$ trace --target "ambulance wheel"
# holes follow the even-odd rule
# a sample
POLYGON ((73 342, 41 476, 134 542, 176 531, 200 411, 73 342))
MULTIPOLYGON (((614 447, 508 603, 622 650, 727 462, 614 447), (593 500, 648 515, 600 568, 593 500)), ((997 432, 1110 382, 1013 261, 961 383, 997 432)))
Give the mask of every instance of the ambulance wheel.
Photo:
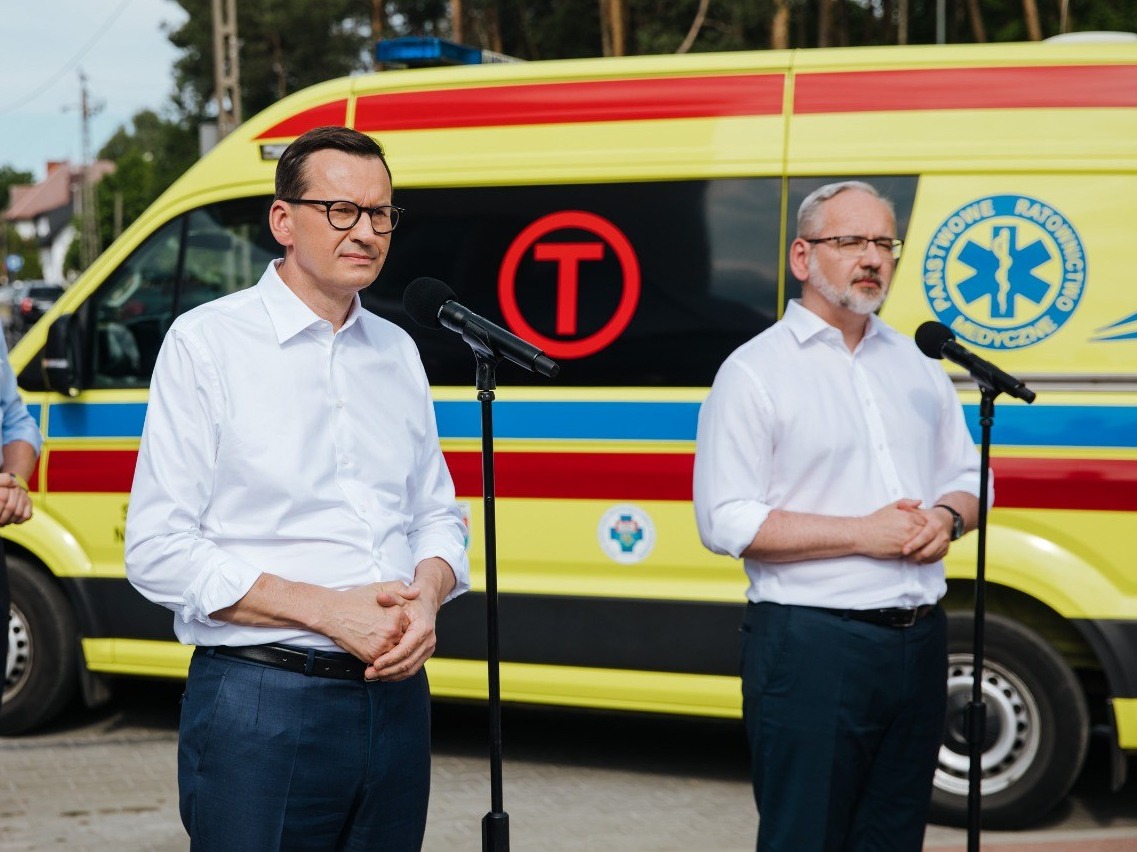
POLYGON ((74 694, 78 681, 74 649, 76 632, 74 617, 66 597, 50 578, 21 557, 9 554, 7 562, 11 601, 8 631, 9 648, 6 662, 3 701, 0 711, 0 735, 12 735, 26 732, 53 719, 74 694))
MULTIPOLYGON (((1066 796, 1082 769, 1089 742, 1089 717, 1086 699, 1077 678, 1059 655, 1034 632, 997 614, 985 616, 984 664, 981 691, 985 707, 986 728, 981 759, 981 821, 984 828, 1017 829, 1040 819, 1066 796)), ((973 614, 953 614, 949 619, 948 715, 934 785, 931 816, 932 822, 963 826, 967 824, 969 749, 966 734, 966 713, 972 696, 973 654, 973 614)))

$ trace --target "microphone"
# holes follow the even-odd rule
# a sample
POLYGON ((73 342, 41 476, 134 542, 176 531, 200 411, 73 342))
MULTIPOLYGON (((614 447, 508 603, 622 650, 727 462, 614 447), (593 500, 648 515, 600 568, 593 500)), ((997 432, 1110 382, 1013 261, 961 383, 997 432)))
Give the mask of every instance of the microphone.
POLYGON ((444 282, 428 277, 420 277, 411 282, 404 293, 403 302, 406 311, 416 323, 431 328, 445 327, 467 338, 468 328, 473 327, 476 338, 488 343, 493 354, 504 358, 524 368, 549 377, 556 376, 560 368, 558 364, 543 354, 541 350, 516 335, 481 317, 455 301, 455 294, 444 282))
POLYGON ((938 359, 946 358, 967 370, 980 385, 995 391, 1007 393, 1028 403, 1032 403, 1037 396, 1023 382, 973 353, 958 343, 952 331, 944 324, 931 320, 923 323, 915 332, 915 342, 922 353, 929 358, 938 359))

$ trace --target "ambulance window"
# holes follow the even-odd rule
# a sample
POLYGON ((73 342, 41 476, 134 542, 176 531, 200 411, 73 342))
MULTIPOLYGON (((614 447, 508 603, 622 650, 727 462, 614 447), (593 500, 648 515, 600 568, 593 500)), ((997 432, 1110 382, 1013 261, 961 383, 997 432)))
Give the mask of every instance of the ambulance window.
MULTIPOLYGON (((876 187, 879 192, 893 202, 897 218, 897 237, 905 239, 913 207, 918 176, 870 176, 858 175, 815 178, 795 178, 790 180, 787 195, 787 223, 786 240, 783 251, 788 253, 789 245, 796 236, 796 220, 798 209, 806 197, 815 190, 828 183, 856 180, 866 182, 876 187)), ((787 267, 786 276, 785 301, 801 296, 801 287, 787 267)))
POLYGON ((95 331, 89 347, 89 381, 93 388, 148 386, 162 340, 174 317, 202 303, 256 283, 270 259, 281 254, 267 227, 267 211, 272 200, 264 196, 206 206, 169 222, 147 239, 107 280, 93 296, 87 308, 95 331))
MULTIPOLYGON (((630 183, 396 190, 395 202, 407 210, 394 236, 388 261, 377 282, 363 294, 365 306, 403 326, 415 337, 433 385, 471 385, 475 366, 468 347, 451 332, 426 330, 411 323, 400 306, 407 283, 422 275, 446 281, 464 306, 538 344, 561 365, 558 386, 707 386, 727 354, 777 319, 781 183, 779 179, 728 179, 630 183)), ((550 381, 504 362, 497 371, 501 383, 548 385, 550 381)))
POLYGON ((243 289, 257 282, 271 259, 281 256, 282 250, 272 237, 268 227, 268 210, 272 201, 266 197, 249 199, 210 206, 194 211, 189 218, 180 293, 177 309, 178 314, 218 297, 243 289))
POLYGON ((115 271, 93 296, 89 305, 95 331, 89 365, 92 387, 130 387, 147 385, 160 344, 173 316, 183 221, 179 219, 166 224, 145 242, 115 271))

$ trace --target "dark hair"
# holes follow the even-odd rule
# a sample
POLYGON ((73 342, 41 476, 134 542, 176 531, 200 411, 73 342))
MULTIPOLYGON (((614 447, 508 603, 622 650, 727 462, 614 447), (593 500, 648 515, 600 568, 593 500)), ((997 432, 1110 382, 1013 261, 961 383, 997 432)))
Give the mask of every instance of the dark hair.
POLYGON ((275 179, 275 198, 301 198, 308 189, 305 165, 310 155, 321 150, 336 150, 355 156, 367 158, 378 158, 391 176, 382 147, 371 137, 350 128, 339 126, 325 126, 308 131, 289 144, 278 161, 275 179))

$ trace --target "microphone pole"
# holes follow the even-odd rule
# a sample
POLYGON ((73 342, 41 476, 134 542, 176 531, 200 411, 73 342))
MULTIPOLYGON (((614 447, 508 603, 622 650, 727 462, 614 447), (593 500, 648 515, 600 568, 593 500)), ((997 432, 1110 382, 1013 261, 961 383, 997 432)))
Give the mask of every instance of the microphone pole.
POLYGON ((496 386, 495 368, 504 357, 524 368, 548 377, 555 376, 561 368, 535 346, 457 303, 452 290, 438 279, 423 277, 414 280, 404 293, 404 308, 417 323, 432 328, 444 327, 459 334, 472 349, 476 360, 476 387, 481 408, 483 493, 485 535, 488 695, 491 729, 491 810, 482 821, 483 852, 509 852, 508 816, 503 809, 501 764, 502 760, 499 629, 492 403, 496 386))
POLYGON ((986 733, 986 708, 982 694, 984 657, 985 595, 986 580, 985 575, 991 432, 994 419, 994 401, 999 392, 981 382, 980 423, 981 429, 979 503, 978 509, 976 579, 974 599, 973 646, 973 669, 971 702, 967 705, 965 722, 969 750, 968 819, 967 852, 978 852, 980 845, 982 754, 986 733))
POLYGON ((509 818, 503 807, 499 623, 498 602, 494 455, 492 404, 495 398, 496 381, 495 370, 502 357, 495 353, 488 332, 475 322, 469 321, 462 329, 461 336, 474 352, 476 363, 476 387, 481 409, 483 501, 484 506, 487 633, 488 702, 490 715, 490 753, 491 809, 482 819, 482 852, 509 852, 509 818))
POLYGON ((914 335, 917 346, 925 356, 935 359, 946 358, 967 369, 981 389, 980 419, 981 433, 980 455, 981 459, 977 529, 978 534, 973 633, 973 668, 971 700, 967 706, 964 718, 964 733, 969 747, 967 852, 979 852, 981 814, 982 752, 986 737, 986 708, 982 692, 984 657, 985 597, 986 578, 985 574, 991 431, 994 419, 994 400, 1003 391, 1030 404, 1037 396, 1022 381, 996 367, 958 344, 950 328, 934 320, 923 323, 914 335))

